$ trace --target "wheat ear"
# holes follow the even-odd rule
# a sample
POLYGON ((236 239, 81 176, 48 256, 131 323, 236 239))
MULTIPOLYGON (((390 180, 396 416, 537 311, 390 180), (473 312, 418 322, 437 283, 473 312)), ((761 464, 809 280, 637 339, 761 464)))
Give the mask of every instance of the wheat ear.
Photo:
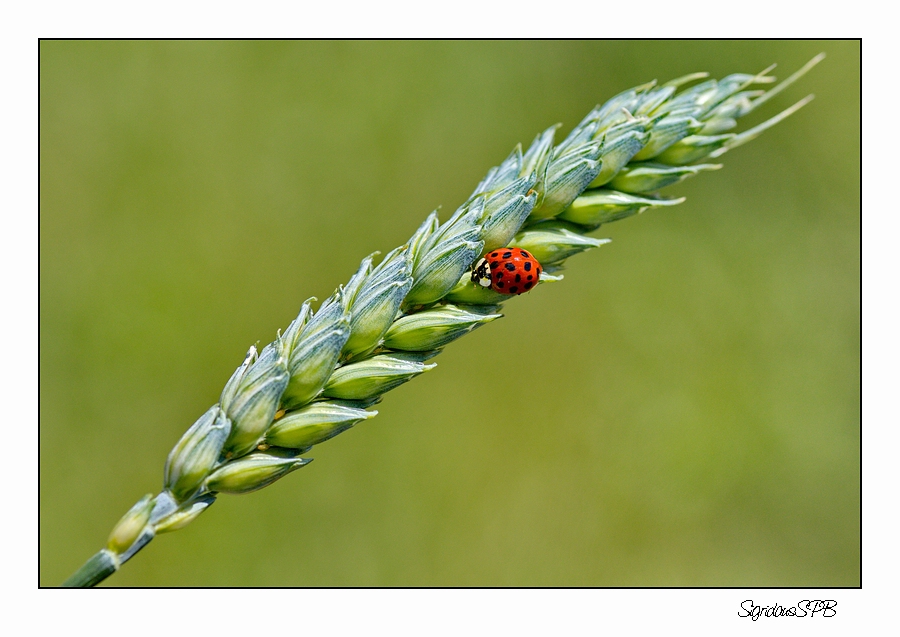
POLYGON ((566 258, 609 241, 587 236, 602 225, 652 208, 680 204, 684 199, 659 197, 658 190, 699 173, 721 168, 721 164, 705 163, 748 141, 808 103, 811 95, 765 122, 740 134, 731 133, 739 119, 774 97, 825 57, 822 53, 768 92, 753 87, 775 82, 768 69, 756 75, 734 74, 717 81, 700 72, 659 85, 653 82, 626 91, 592 110, 559 144, 554 145, 556 125, 539 134, 526 152, 519 146, 479 184, 467 201, 443 224, 433 211, 408 241, 374 265, 374 255, 364 258, 357 272, 313 313, 309 300, 303 304, 297 318, 259 353, 254 346, 224 387, 220 399, 189 428, 169 454, 165 465, 163 492, 141 498, 114 527, 106 546, 65 582, 63 586, 93 586, 110 575, 160 533, 178 530, 200 515, 221 493, 240 494, 260 489, 310 462, 299 455, 377 413, 369 409, 389 390, 436 366, 430 362, 446 344, 497 318, 501 303, 512 298, 474 284, 467 273, 482 254, 500 247, 516 246, 529 251, 545 267, 539 281, 558 281, 566 258))

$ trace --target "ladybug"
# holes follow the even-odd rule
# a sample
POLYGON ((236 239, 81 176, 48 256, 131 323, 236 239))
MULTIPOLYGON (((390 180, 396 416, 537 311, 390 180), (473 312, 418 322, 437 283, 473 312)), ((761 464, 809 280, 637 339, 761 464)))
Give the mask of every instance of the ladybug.
POLYGON ((473 282, 483 287, 489 287, 497 293, 516 295, 529 291, 538 282, 542 269, 538 261, 528 252, 519 248, 509 247, 495 250, 487 254, 476 263, 471 276, 473 282))

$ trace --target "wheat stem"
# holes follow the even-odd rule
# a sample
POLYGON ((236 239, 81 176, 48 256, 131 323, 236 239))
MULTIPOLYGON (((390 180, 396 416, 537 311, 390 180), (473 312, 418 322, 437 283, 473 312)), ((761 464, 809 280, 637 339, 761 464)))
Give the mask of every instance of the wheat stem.
POLYGON ((387 391, 436 366, 429 362, 448 343, 499 317, 500 304, 512 298, 472 283, 468 273, 481 254, 510 244, 532 252, 544 268, 540 282, 557 281, 566 258, 609 241, 586 236, 602 225, 656 207, 677 205, 685 199, 661 198, 658 190, 721 165, 701 163, 751 139, 805 105, 811 96, 742 134, 729 133, 739 119, 779 93, 822 59, 822 54, 767 93, 750 87, 775 81, 765 71, 756 75, 738 74, 685 87, 707 76, 695 73, 659 86, 653 82, 624 92, 591 111, 560 144, 554 145, 556 125, 539 134, 525 152, 519 145, 505 161, 491 170, 465 203, 442 225, 434 211, 406 244, 387 254, 376 267, 373 255, 365 258, 352 278, 312 312, 309 300, 289 327, 259 353, 253 346, 225 387, 219 400, 181 438, 166 459, 163 492, 143 497, 116 525, 106 546, 63 584, 67 586, 93 586, 105 579, 158 534, 183 528, 213 503, 220 493, 244 493, 262 488, 310 462, 299 455, 377 413, 368 409, 387 391))

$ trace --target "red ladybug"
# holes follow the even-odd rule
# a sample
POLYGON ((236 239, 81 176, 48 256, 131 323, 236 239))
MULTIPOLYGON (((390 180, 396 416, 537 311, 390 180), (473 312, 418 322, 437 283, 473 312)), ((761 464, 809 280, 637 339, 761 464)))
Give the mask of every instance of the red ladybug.
POLYGON ((497 249, 487 254, 476 263, 471 276, 473 282, 484 287, 489 287, 497 293, 517 295, 529 291, 538 282, 542 269, 538 261, 528 251, 513 247, 497 249))

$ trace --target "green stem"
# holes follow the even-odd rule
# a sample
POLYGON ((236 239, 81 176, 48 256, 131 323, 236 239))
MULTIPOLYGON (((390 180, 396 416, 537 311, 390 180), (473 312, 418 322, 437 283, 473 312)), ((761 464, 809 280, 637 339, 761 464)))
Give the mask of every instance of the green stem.
POLYGON ((118 570, 119 564, 115 556, 107 550, 103 549, 90 558, 85 564, 62 584, 62 587, 92 587, 99 583, 118 570))
POLYGON ((64 587, 93 587, 117 571, 123 564, 152 540, 155 535, 152 526, 148 526, 125 552, 118 555, 107 549, 103 549, 93 556, 77 571, 60 586, 64 587))

